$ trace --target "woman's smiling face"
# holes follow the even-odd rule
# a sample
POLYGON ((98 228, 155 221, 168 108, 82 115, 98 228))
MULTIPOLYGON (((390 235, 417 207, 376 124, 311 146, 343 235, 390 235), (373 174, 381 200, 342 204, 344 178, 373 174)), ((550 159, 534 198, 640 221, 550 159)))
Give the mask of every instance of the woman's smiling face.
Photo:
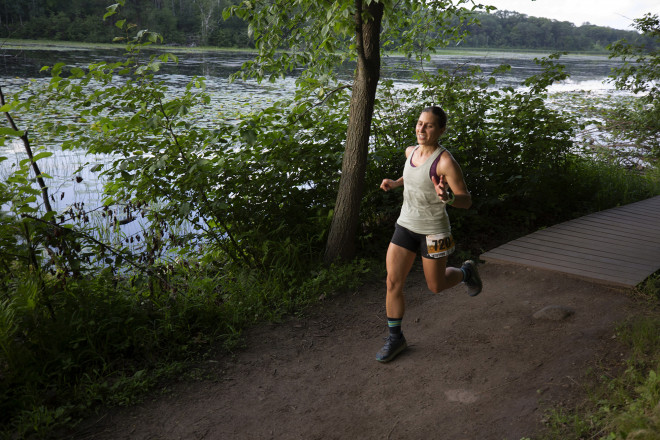
POLYGON ((439 138, 445 130, 445 127, 440 127, 438 117, 431 112, 422 112, 418 120, 416 127, 416 131, 417 141, 419 145, 433 146, 437 146, 439 138))

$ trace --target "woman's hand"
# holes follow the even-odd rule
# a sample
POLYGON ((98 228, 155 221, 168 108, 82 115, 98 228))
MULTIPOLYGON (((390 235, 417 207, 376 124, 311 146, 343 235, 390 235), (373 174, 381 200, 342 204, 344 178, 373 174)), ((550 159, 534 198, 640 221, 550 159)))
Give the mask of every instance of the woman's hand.
POLYGON ((400 180, 395 181, 391 179, 383 179, 382 184, 381 182, 380 188, 384 190, 384 191, 388 191, 392 189, 396 188, 402 185, 402 178, 398 179, 400 180))
POLYGON ((444 175, 440 175, 439 178, 435 176, 432 177, 433 183, 437 194, 445 203, 449 200, 451 196, 449 186, 446 180, 444 175))

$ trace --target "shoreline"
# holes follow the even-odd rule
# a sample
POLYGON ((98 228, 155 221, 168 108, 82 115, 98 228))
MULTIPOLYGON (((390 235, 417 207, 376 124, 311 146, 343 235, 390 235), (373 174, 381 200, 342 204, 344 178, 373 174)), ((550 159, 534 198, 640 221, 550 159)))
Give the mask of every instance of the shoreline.
MULTIPOLYGON (((457 56, 496 56, 516 54, 516 55, 541 56, 559 52, 564 53, 563 57, 579 56, 608 57, 610 52, 604 51, 600 52, 588 51, 583 52, 575 51, 561 51, 553 49, 524 49, 502 48, 470 48, 463 47, 459 48, 445 48, 435 51, 432 56, 452 55, 457 56)), ((125 50, 125 43, 93 43, 69 41, 5 39, 0 41, 0 50, 19 50, 23 49, 32 50, 97 50, 102 49, 115 50, 125 50)), ((144 48, 149 50, 167 51, 181 53, 212 52, 233 52, 256 53, 256 49, 206 46, 151 45, 144 48)), ((404 56, 399 52, 386 52, 383 56, 404 56)))

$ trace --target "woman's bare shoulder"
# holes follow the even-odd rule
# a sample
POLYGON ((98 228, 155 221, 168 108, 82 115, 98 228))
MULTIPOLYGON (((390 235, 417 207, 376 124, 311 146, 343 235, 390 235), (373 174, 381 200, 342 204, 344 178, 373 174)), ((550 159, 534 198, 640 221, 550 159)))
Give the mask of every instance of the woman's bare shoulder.
POLYGON ((445 151, 441 154, 440 159, 438 162, 437 169, 438 175, 445 175, 460 168, 458 163, 453 156, 449 150, 445 149, 445 151))

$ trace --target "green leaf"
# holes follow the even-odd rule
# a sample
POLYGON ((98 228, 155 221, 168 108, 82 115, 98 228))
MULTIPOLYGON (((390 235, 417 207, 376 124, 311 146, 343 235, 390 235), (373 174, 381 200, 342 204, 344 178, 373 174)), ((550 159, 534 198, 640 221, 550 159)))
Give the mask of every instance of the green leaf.
POLYGON ((58 63, 54 66, 53 67, 51 71, 51 76, 54 77, 59 77, 65 65, 66 64, 61 62, 59 63, 58 63))
POLYGON ((17 131, 10 128, 4 127, 0 127, 0 136, 22 137, 25 133, 24 131, 17 131))
POLYGON ((33 160, 36 161, 43 158, 50 157, 54 154, 52 152, 44 151, 33 156, 33 160))
MULTIPOLYGON (((24 204, 26 205, 22 205, 18 210, 18 213, 33 213, 37 211, 37 208, 31 206, 27 204, 24 204)), ((32 197, 28 199, 27 198, 26 203, 31 203, 36 201, 36 197, 32 197)))
POLYGON ((187 202, 183 202, 179 207, 179 211, 178 209, 179 214, 183 217, 186 217, 191 211, 191 207, 189 203, 187 202))
POLYGON ((51 221, 57 214, 57 212, 55 211, 47 211, 49 212, 45 213, 43 217, 41 218, 45 221, 51 221))
POLYGON ((73 67, 71 70, 71 76, 74 78, 80 78, 84 77, 85 73, 86 72, 82 69, 78 67, 73 67))
POLYGON ((0 112, 6 112, 4 113, 11 111, 16 107, 17 103, 13 102, 15 103, 8 103, 0 107, 0 112))
POLYGON ((121 5, 118 3, 111 5, 106 8, 107 12, 104 14, 103 19, 104 20, 109 17, 117 13, 117 8, 121 5))

